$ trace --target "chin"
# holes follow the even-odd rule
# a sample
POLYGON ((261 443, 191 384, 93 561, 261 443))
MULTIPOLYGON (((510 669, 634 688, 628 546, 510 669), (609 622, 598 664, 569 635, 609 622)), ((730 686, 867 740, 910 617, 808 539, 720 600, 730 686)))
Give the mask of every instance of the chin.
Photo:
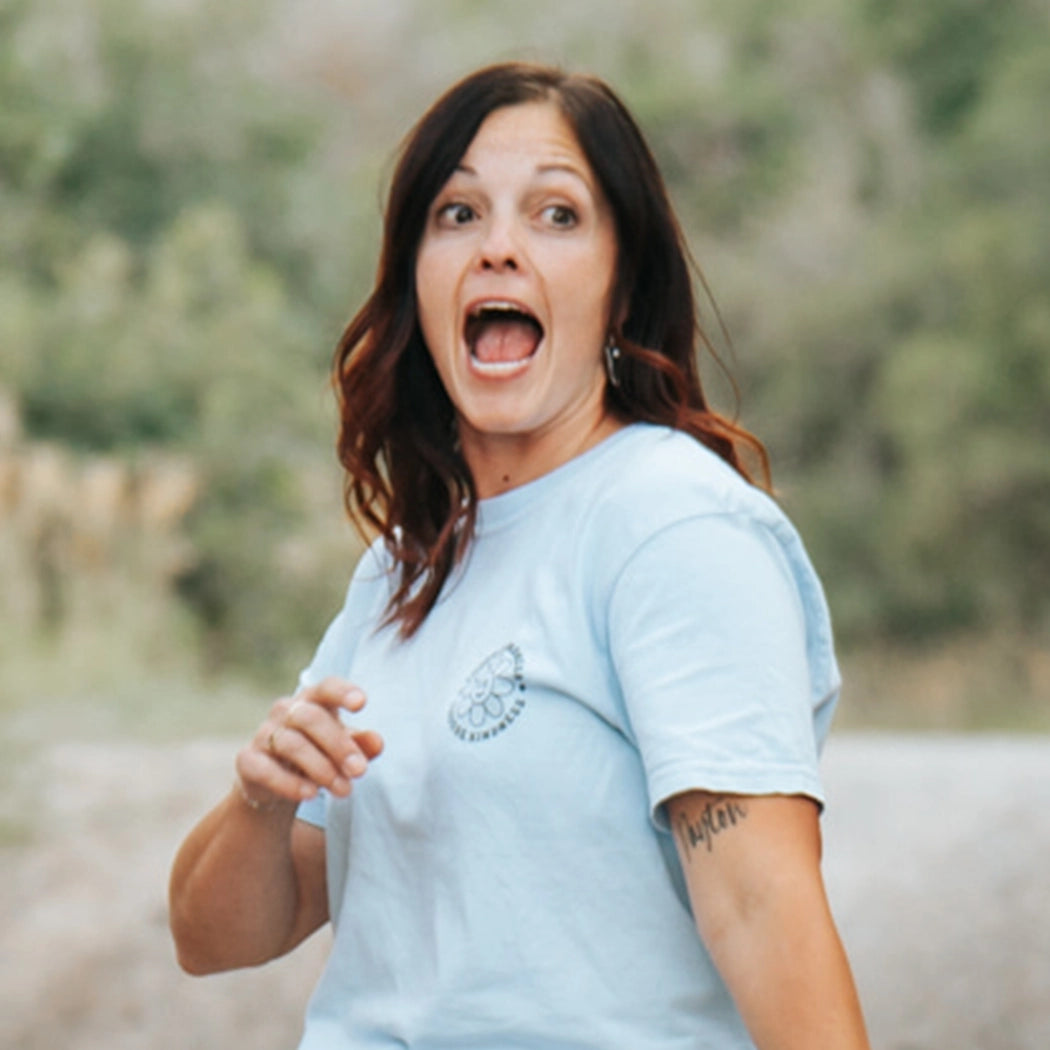
POLYGON ((475 416, 465 422, 471 434, 483 439, 498 439, 503 438, 526 437, 533 429, 519 417, 510 417, 502 415, 475 416))

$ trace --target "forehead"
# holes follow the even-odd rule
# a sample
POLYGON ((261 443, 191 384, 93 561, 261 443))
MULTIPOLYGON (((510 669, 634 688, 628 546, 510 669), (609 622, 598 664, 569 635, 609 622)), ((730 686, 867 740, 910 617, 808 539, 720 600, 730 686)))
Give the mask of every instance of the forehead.
POLYGON ((507 161, 544 171, 548 169, 557 170, 563 168, 576 173, 590 185, 594 185, 593 173, 571 125, 554 101, 535 101, 500 108, 489 114, 482 123, 460 162, 459 169, 481 175, 483 167, 496 161, 507 161))

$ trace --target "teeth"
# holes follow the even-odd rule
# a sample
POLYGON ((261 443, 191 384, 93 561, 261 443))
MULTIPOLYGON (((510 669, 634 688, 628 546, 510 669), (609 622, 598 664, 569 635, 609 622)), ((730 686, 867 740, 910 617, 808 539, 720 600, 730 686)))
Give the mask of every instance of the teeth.
POLYGON ((472 357, 472 364, 475 370, 484 374, 495 376, 509 374, 522 369, 527 365, 531 358, 520 361, 496 362, 482 362, 475 357, 472 357))
POLYGON ((532 316, 530 311, 518 304, 507 301, 494 300, 476 305, 472 310, 470 316, 473 318, 477 318, 486 313, 494 313, 499 312, 520 314, 524 316, 532 316))

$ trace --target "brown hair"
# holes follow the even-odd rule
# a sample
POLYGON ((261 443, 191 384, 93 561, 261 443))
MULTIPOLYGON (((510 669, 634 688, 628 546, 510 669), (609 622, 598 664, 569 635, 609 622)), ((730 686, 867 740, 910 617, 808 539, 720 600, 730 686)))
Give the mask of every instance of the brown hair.
POLYGON ((763 486, 769 485, 768 461, 761 443, 743 428, 709 409, 700 381, 696 340, 714 353, 698 322, 688 251, 657 166, 634 119, 610 88, 599 79, 532 64, 506 63, 481 69, 454 85, 429 109, 404 140, 390 186, 375 289, 346 329, 335 351, 334 374, 340 409, 339 458, 346 471, 346 504, 363 536, 373 528, 382 536, 399 572, 386 617, 408 638, 420 627, 473 536, 477 499, 470 473, 456 446, 453 408, 433 365, 418 324, 414 266, 429 207, 463 156, 485 118, 499 108, 534 101, 553 100, 570 124, 614 214, 619 249, 611 317, 622 320, 612 334, 621 350, 618 386, 607 386, 608 408, 623 420, 657 422, 689 433, 753 481, 742 457, 757 461, 763 486))

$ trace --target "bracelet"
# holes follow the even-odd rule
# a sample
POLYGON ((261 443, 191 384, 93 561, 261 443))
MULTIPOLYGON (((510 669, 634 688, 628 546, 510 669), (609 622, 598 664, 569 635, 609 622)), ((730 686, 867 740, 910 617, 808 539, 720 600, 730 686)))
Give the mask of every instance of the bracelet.
POLYGON ((234 787, 238 795, 243 801, 253 812, 262 813, 267 813, 272 812, 280 807, 281 802, 277 799, 266 802, 252 797, 247 791, 243 782, 239 774, 235 774, 234 787))

